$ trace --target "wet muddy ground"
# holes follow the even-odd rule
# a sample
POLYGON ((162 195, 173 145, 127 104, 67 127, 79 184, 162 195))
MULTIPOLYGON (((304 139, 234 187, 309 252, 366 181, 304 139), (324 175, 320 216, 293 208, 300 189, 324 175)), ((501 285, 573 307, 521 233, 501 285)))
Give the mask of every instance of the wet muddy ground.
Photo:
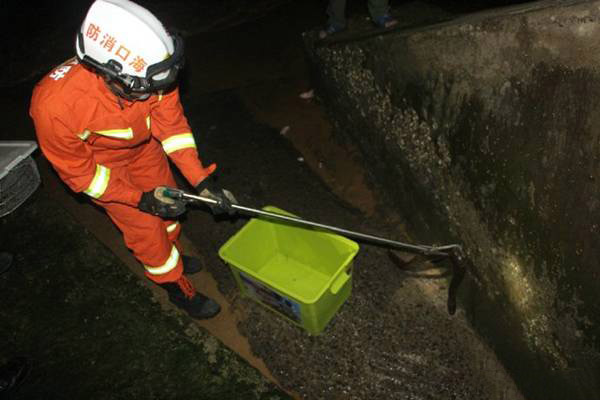
POLYGON ((209 399, 240 398, 274 400, 289 397, 267 381, 241 358, 191 321, 174 312, 165 310, 139 278, 130 271, 122 261, 77 221, 44 190, 40 189, 14 212, 0 220, 1 248, 15 255, 12 267, 0 276, 2 303, 0 310, 0 366, 15 356, 27 357, 32 370, 22 385, 9 398, 0 393, 1 399, 77 399, 82 398, 105 399, 139 399, 198 398, 209 399))
MULTIPOLYGON (((253 207, 274 205, 308 219, 402 241, 410 241, 410 232, 405 231, 400 214, 392 216, 364 176, 364 162, 348 143, 339 143, 317 96, 310 100, 299 99, 299 94, 311 88, 303 57, 301 33, 323 23, 323 1, 263 1, 258 8, 244 7, 245 2, 224 1, 212 14, 202 13, 202 5, 183 1, 168 2, 146 1, 149 8, 186 34, 187 68, 182 81, 182 100, 204 161, 219 163, 219 183, 233 191, 241 204, 253 207)), ((246 360, 295 397, 310 399, 518 399, 522 398, 494 355, 469 328, 460 310, 452 318, 445 313, 446 278, 433 276, 418 277, 397 268, 383 248, 363 243, 354 265, 352 294, 321 336, 312 337, 267 310, 239 296, 239 292, 227 266, 218 258, 217 249, 247 221, 243 218, 216 221, 205 209, 191 209, 184 220, 184 232, 191 245, 205 260, 206 270, 195 282, 201 285, 209 281, 230 304, 227 316, 211 325, 211 321, 200 325, 199 334, 206 336, 205 329, 237 352, 247 344, 246 360), (225 338, 232 325, 243 335, 225 338)), ((119 235, 100 212, 69 196, 42 160, 38 161, 46 178, 45 191, 60 203, 134 270, 136 266, 120 242, 119 235)), ((404 25, 450 17, 448 11, 415 1, 395 10, 404 25)), ((7 87, 1 105, 11 116, 24 114, 32 81, 26 79, 18 86, 7 87)), ((348 35, 369 34, 371 28, 361 15, 362 8, 354 4, 349 12, 357 16, 348 35)), ((17 118, 14 123, 19 139, 34 138, 27 118, 17 118)), ((46 57, 31 73, 48 68, 46 57)), ((228 397, 225 391, 221 398, 253 398, 246 396, 228 397)), ((133 362, 129 356, 121 360, 125 364, 133 362)), ((153 292, 160 303, 165 297, 153 292)), ((161 399, 169 396, 149 395, 161 399)), ((14 138, 3 133, 3 139, 14 138)))

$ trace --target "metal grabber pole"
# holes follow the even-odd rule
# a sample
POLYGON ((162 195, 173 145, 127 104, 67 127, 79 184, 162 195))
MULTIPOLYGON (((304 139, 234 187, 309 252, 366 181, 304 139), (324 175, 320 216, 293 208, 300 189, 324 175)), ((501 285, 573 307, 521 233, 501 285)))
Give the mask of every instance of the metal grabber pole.
MULTIPOLYGON (((409 253, 438 258, 448 259, 452 268, 452 278, 449 286, 448 293, 447 308, 450 315, 454 314, 456 310, 456 296, 457 290, 465 275, 465 269, 462 264, 464 257, 462 248, 459 244, 454 244, 439 246, 435 246, 416 244, 410 244, 362 233, 286 215, 266 211, 243 206, 236 204, 231 205, 236 211, 246 215, 267 218, 284 221, 300 225, 323 229, 328 231, 338 233, 344 236, 350 237, 377 244, 402 250, 409 253)), ((218 200, 203 196, 191 194, 179 189, 171 188, 165 188, 163 195, 170 198, 182 200, 189 202, 200 202, 208 204, 218 204, 218 200)))

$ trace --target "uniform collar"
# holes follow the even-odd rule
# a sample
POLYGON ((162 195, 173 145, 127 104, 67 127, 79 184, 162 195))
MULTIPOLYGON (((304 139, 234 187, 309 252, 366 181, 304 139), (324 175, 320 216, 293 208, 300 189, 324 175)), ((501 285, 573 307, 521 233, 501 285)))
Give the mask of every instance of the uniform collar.
POLYGON ((129 108, 133 106, 136 102, 125 99, 112 92, 102 77, 96 74, 96 86, 98 91, 101 95, 103 99, 107 100, 107 101, 116 105, 122 109, 129 108))

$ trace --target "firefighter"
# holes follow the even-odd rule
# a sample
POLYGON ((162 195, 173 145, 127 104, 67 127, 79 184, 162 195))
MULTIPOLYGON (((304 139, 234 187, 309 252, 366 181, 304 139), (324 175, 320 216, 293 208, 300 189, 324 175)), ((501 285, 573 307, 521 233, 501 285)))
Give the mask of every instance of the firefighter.
POLYGON ((75 192, 83 192, 104 209, 123 234, 125 242, 145 269, 145 275, 167 291, 171 302, 195 318, 202 319, 214 317, 221 310, 218 303, 198 292, 184 274, 199 272, 200 260, 182 255, 178 239, 181 228, 176 218, 185 211, 185 203, 161 196, 161 187, 176 187, 168 162, 167 156, 201 194, 211 196, 218 201, 211 209, 215 214, 232 213, 231 201, 209 176, 215 171, 216 165, 203 166, 198 155, 194 138, 180 102, 176 79, 184 61, 184 49, 181 37, 166 30, 157 18, 146 9, 128 0, 97 0, 91 6, 76 36, 76 57, 55 68, 37 84, 33 92, 30 110, 41 150, 65 183, 75 192))

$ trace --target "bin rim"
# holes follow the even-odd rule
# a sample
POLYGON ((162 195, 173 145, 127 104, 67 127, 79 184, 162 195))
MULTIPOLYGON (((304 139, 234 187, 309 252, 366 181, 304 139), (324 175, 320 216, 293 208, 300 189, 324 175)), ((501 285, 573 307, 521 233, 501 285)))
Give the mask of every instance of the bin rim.
MULTIPOLYGON (((322 297, 323 293, 330 288, 333 282, 338 278, 341 273, 345 273, 354 258, 359 251, 359 247, 358 243, 343 236, 323 230, 297 225, 296 226, 301 229, 312 230, 331 237, 348 245, 350 251, 338 268, 338 270, 327 280, 327 284, 322 287, 315 295, 310 298, 306 298, 301 296, 292 296, 306 304, 312 304, 322 297)), ((278 291, 290 295, 287 291, 271 280, 256 276, 254 272, 241 265, 234 260, 229 259, 225 253, 230 246, 234 243, 237 238, 256 223, 261 222, 268 222, 281 224, 282 222, 268 218, 258 217, 253 217, 237 232, 221 246, 218 252, 219 256, 228 264, 232 266, 254 278, 258 279, 272 288, 278 291)), ((262 208, 262 210, 271 212, 280 213, 298 218, 298 216, 274 206, 268 205, 262 208)))

